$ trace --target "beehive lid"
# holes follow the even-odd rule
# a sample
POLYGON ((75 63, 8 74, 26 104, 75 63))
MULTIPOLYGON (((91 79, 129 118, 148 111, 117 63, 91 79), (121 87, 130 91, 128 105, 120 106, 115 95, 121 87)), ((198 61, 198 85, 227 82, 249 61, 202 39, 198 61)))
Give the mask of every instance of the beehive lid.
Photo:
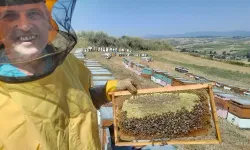
POLYGON ((89 70, 97 70, 104 69, 102 67, 88 67, 89 70))
POLYGON ((162 70, 159 69, 153 69, 155 72, 160 71, 162 70))
POLYGON ((116 79, 112 76, 94 76, 93 75, 92 80, 97 81, 99 81, 104 80, 104 81, 116 79))
POLYGON ((219 96, 219 97, 231 99, 235 99, 237 97, 231 94, 219 93, 220 94, 215 94, 219 96))
POLYGON ((157 79, 162 79, 163 77, 163 75, 159 74, 154 74, 153 76, 157 79))
POLYGON ((101 65, 99 64, 85 64, 86 67, 101 67, 101 65))
POLYGON ((238 97, 234 99, 230 99, 233 101, 243 105, 250 105, 250 99, 247 99, 239 98, 238 97))
POLYGON ((195 84, 196 82, 191 81, 187 80, 181 80, 181 82, 186 83, 191 83, 195 84))
POLYGON ((186 80, 184 78, 178 77, 174 77, 174 79, 179 80, 186 80))
POLYGON ((99 63, 99 61, 91 60, 86 60, 85 63, 99 63))
POLYGON ((173 74, 169 74, 169 77, 173 77, 174 78, 175 77, 179 77, 173 74))
POLYGON ((167 77, 173 77, 173 75, 169 73, 165 73, 163 74, 167 77))
POLYGON ((85 62, 85 64, 99 64, 99 62, 85 62))
POLYGON ((139 67, 142 68, 147 67, 145 65, 139 64, 139 67))
POLYGON ((93 85, 95 86, 104 85, 108 82, 106 81, 93 81, 93 85))
POLYGON ((162 70, 158 70, 156 71, 155 72, 155 73, 162 74, 164 74, 166 72, 162 70))
POLYGON ((201 80, 196 81, 199 83, 206 83, 210 81, 206 80, 201 79, 201 80))
POLYGON ((101 120, 113 120, 113 108, 111 107, 101 107, 99 111, 100 111, 101 116, 101 120))
POLYGON ((143 68, 142 73, 149 74, 151 74, 153 70, 152 68, 143 68))
POLYGON ((101 68, 100 69, 96 69, 92 70, 90 69, 91 72, 109 72, 109 70, 101 68))
POLYGON ((93 75, 111 75, 111 73, 109 72, 104 72, 94 71, 90 73, 93 75))
POLYGON ((222 93, 224 92, 218 89, 214 88, 213 87, 213 92, 216 93, 222 93))

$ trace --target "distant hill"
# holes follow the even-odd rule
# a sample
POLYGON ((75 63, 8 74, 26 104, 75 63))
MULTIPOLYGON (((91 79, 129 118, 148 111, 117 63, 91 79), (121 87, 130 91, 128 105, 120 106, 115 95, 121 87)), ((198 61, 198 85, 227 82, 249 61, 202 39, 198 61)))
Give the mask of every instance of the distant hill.
POLYGON ((240 37, 238 36, 243 37, 250 37, 250 31, 243 31, 237 30, 235 31, 222 32, 208 31, 191 32, 190 32, 182 34, 168 35, 148 35, 143 37, 146 38, 155 38, 157 39, 168 38, 175 37, 173 38, 188 37, 190 38, 195 37, 202 37, 200 38, 205 37, 203 38, 208 37, 240 37))

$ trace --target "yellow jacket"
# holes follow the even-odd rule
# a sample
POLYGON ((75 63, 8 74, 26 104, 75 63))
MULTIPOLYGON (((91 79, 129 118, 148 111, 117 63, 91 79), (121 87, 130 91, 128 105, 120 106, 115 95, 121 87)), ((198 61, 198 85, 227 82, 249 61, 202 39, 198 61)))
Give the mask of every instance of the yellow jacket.
POLYGON ((52 74, 44 78, 32 82, 16 84, 8 84, 0 81, 0 150, 67 150, 92 150, 101 149, 98 129, 97 116, 97 112, 91 100, 89 92, 91 75, 87 68, 71 54, 69 54, 62 65, 57 68, 52 74))

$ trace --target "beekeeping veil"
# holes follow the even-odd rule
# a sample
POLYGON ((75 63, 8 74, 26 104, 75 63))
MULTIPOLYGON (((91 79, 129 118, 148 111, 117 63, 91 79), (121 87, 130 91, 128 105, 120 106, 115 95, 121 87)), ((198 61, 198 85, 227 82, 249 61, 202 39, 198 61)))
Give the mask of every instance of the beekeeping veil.
POLYGON ((0 81, 15 83, 33 81, 44 77, 52 73, 63 61, 76 44, 77 38, 75 33, 71 26, 71 21, 73 10, 75 6, 76 0, 0 0, 0 81))

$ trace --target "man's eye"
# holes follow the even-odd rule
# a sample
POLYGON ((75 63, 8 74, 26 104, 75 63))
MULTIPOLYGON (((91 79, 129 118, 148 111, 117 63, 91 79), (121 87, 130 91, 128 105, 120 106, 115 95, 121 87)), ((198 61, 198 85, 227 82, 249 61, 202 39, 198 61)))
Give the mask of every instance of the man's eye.
POLYGON ((28 13, 28 16, 32 18, 34 17, 38 17, 42 16, 40 12, 36 11, 32 11, 28 13))
POLYGON ((6 20, 14 20, 18 18, 18 15, 14 13, 8 13, 4 14, 1 18, 1 19, 6 20))

